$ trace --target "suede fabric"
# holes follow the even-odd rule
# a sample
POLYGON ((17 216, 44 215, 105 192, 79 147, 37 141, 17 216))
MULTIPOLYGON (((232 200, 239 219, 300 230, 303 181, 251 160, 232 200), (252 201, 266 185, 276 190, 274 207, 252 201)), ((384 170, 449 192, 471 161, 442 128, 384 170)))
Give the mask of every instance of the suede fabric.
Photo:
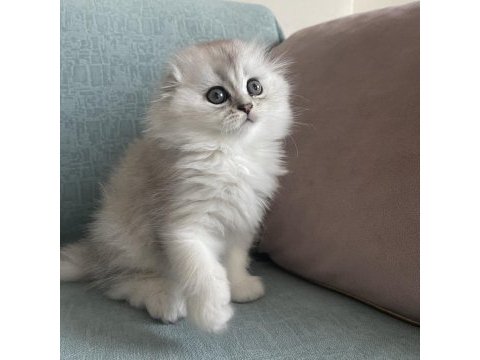
POLYGON ((419 20, 419 4, 415 3, 344 18, 305 29, 294 34, 274 50, 279 53, 285 53, 292 62, 293 102, 299 114, 294 132, 288 143, 288 175, 281 180, 282 187, 267 218, 264 235, 260 247, 279 265, 313 282, 333 288, 415 323, 419 322, 419 20))

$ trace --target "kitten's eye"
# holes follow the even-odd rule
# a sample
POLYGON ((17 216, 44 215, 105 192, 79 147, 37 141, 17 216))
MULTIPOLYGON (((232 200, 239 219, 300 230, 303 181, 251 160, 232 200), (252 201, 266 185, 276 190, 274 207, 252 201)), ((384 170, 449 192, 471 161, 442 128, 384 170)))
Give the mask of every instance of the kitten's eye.
POLYGON ((254 79, 250 79, 247 83, 247 90, 250 95, 254 96, 259 95, 261 94, 263 90, 262 86, 258 80, 254 79))
POLYGON ((228 99, 229 95, 227 91, 222 87, 218 86, 212 88, 208 91, 206 96, 208 101, 214 104, 221 104, 225 102, 228 99))

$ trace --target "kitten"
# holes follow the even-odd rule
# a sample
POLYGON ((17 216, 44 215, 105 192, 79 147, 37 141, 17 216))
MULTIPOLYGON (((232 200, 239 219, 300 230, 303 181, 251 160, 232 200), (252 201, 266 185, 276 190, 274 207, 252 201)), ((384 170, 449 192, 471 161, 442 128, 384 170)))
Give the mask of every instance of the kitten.
POLYGON ((160 96, 152 104, 147 117, 145 135, 133 143, 105 186, 101 206, 91 226, 88 238, 63 248, 61 252, 61 279, 67 281, 88 280, 101 287, 109 298, 129 301, 132 306, 145 308, 152 317, 168 323, 186 316, 203 329, 215 332, 223 329, 234 313, 229 301, 246 302, 256 300, 265 294, 261 279, 248 273, 248 251, 270 200, 277 187, 277 176, 284 174, 282 145, 292 121, 289 99, 289 87, 284 74, 284 64, 257 45, 234 40, 198 44, 183 50, 171 61, 160 96))

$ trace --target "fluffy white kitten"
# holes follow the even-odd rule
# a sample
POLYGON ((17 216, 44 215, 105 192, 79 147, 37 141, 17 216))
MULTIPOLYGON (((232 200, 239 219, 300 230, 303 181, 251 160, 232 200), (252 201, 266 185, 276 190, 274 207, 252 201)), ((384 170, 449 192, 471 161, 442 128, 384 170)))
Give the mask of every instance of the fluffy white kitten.
POLYGON ((151 104, 144 136, 132 144, 105 187, 101 206, 92 224, 88 238, 63 248, 61 252, 61 280, 88 280, 101 287, 109 298, 126 300, 135 307, 144 307, 152 317, 173 323, 186 315, 207 332, 224 329, 233 312, 230 301, 248 302, 265 295, 261 278, 248 274, 248 252, 269 202, 277 187, 277 176, 284 174, 282 144, 291 124, 291 112, 289 104, 289 86, 284 76, 284 66, 257 45, 234 40, 200 44, 182 50, 171 62, 160 96, 151 104))

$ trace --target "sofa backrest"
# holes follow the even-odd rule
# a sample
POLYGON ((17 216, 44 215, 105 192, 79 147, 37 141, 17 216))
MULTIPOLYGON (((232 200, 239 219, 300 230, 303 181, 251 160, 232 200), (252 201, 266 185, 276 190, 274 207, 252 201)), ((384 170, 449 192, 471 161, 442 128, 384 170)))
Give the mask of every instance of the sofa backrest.
POLYGON ((282 41, 282 34, 272 13, 262 6, 215 0, 175 1, 159 0, 61 0, 61 239, 62 243, 73 241, 83 236, 99 196, 100 184, 106 180, 110 170, 130 141, 139 133, 141 120, 145 115, 152 92, 157 86, 166 60, 176 50, 193 43, 223 38, 253 39, 272 44, 282 41))

